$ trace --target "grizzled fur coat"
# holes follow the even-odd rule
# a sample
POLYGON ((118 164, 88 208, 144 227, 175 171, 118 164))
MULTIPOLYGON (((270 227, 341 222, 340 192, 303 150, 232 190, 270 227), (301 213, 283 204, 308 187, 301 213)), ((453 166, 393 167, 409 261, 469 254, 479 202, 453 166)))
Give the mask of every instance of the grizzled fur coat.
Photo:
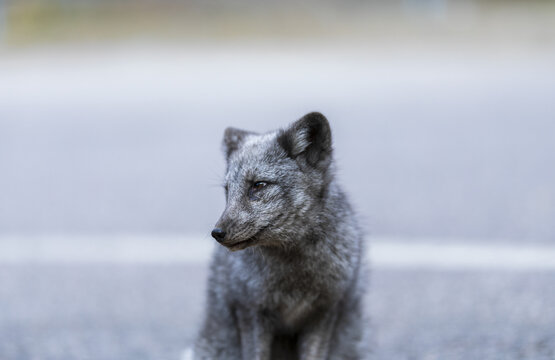
POLYGON ((342 360, 359 359, 363 322, 361 301, 364 287, 363 265, 363 234, 346 196, 335 180, 330 125, 321 113, 310 113, 286 128, 264 134, 260 134, 231 128, 226 129, 223 142, 227 165, 225 180, 226 206, 211 235, 221 244, 215 251, 211 265, 204 322, 194 348, 194 358, 210 360, 335 359, 342 360))

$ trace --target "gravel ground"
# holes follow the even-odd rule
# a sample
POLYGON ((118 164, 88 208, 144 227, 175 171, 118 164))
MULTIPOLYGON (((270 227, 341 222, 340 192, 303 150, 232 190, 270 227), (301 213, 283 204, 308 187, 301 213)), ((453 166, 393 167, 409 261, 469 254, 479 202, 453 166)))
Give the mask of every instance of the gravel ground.
MULTIPOLYGON (((181 265, 114 265, 100 264, 74 265, 0 265, 0 360, 49 359, 93 359, 98 360, 179 359, 181 352, 190 345, 201 318, 206 270, 204 266, 181 265)), ((371 357, 377 359, 555 359, 555 284, 553 272, 473 271, 389 270, 376 268, 372 274, 367 306, 370 320, 368 324, 369 344, 372 349, 371 357)))

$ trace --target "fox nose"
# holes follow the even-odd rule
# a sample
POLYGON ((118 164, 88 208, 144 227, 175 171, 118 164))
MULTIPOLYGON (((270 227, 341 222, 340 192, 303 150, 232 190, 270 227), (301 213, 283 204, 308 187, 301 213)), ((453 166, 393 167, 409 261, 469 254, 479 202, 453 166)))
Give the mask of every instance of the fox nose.
POLYGON ((212 230, 211 234, 218 242, 222 242, 224 240, 226 233, 226 232, 219 228, 216 228, 212 230))

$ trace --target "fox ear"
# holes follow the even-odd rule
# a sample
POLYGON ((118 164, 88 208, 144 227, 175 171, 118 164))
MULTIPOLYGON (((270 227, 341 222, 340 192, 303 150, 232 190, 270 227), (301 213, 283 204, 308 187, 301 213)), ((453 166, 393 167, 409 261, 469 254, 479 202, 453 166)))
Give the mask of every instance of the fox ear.
POLYGON ((292 124, 287 128, 279 132, 277 140, 280 145, 287 153, 291 158, 304 157, 309 164, 315 167, 320 167, 327 168, 330 162, 332 150, 331 131, 328 121, 325 116, 317 112, 313 112, 306 115, 292 124))
POLYGON ((252 135, 255 133, 246 131, 231 127, 227 127, 224 132, 223 145, 223 149, 226 159, 229 159, 232 153, 239 149, 248 135, 252 135))

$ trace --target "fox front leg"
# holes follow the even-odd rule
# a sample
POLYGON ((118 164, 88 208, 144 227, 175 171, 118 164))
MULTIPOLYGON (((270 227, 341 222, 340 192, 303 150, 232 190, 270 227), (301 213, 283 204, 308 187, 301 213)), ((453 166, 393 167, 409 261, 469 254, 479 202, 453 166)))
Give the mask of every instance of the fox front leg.
POLYGON ((208 309, 203 326, 195 343, 193 354, 193 360, 240 360, 241 354, 241 350, 239 342, 240 336, 237 327, 236 321, 231 308, 224 303, 220 301, 215 300, 215 297, 210 297, 209 302, 208 309))
POLYGON ((237 310, 237 317, 241 341, 242 360, 270 360, 271 356, 271 347, 273 335, 270 325, 263 316, 252 311, 249 311, 245 309, 237 310))
POLYGON ((328 359, 329 347, 337 317, 337 313, 334 308, 326 313, 320 318, 309 325, 302 333, 300 337, 299 350, 300 360, 324 360, 328 359))

